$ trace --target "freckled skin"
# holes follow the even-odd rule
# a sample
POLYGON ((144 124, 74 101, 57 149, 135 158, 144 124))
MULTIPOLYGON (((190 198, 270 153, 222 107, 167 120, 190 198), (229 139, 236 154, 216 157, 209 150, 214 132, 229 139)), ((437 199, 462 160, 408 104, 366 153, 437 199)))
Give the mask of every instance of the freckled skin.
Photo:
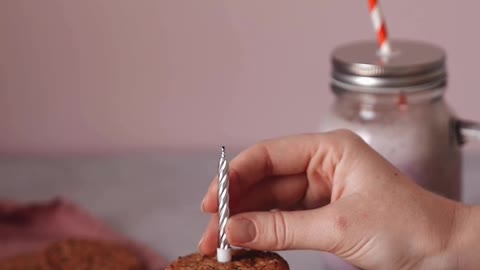
POLYGON ((336 225, 337 229, 342 232, 346 231, 346 230, 348 227, 348 221, 346 217, 344 216, 339 216, 338 218, 337 216, 336 225))

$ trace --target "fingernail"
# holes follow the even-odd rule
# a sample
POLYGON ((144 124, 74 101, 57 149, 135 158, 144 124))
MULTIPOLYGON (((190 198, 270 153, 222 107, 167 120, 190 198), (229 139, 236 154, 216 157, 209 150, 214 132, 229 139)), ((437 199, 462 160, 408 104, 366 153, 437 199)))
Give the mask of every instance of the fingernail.
POLYGON ((202 213, 205 213, 204 206, 205 198, 203 198, 201 202, 201 204, 200 209, 202 213))
POLYGON ((256 236, 256 228, 254 223, 249 219, 244 218, 241 218, 237 219, 231 219, 229 223, 229 227, 230 241, 234 243, 246 243, 250 242, 254 240, 256 236))
POLYGON ((204 239, 204 235, 203 234, 199 242, 198 243, 197 247, 198 249, 201 245, 204 239))

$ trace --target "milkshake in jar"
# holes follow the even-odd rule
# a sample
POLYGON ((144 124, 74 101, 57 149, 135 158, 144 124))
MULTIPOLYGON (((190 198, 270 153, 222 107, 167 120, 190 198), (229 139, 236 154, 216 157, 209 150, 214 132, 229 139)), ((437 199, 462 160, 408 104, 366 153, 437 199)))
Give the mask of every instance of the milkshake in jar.
MULTIPOLYGON (((480 135, 479 126, 475 123, 459 120, 452 112, 444 98, 447 84, 446 54, 442 48, 423 42, 404 40, 393 40, 393 51, 387 58, 377 53, 378 44, 373 41, 363 41, 346 44, 335 49, 332 54, 332 75, 331 88, 336 98, 320 125, 320 132, 338 129, 350 129, 362 137, 367 143, 421 186, 443 196, 456 200, 461 200, 462 166, 461 145, 468 139, 480 135)), ((354 269, 328 256, 328 263, 335 265, 330 269, 354 269)))

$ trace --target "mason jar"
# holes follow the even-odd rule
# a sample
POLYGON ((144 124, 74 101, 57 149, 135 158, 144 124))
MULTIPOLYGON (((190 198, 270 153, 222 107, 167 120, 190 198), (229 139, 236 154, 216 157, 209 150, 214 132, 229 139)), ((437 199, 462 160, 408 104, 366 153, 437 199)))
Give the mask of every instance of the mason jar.
MULTIPOLYGON (((443 196, 456 200, 461 200, 462 168, 462 159, 461 146, 470 139, 480 138, 480 126, 474 122, 461 120, 456 116, 444 98, 447 85, 446 52, 441 48, 424 42, 405 40, 393 40, 394 51, 387 57, 377 53, 377 44, 373 41, 359 41, 337 47, 332 54, 332 71, 331 88, 336 98, 329 110, 324 116, 320 126, 320 132, 343 128, 350 129, 359 135, 374 149, 421 186, 443 196)), ((337 263, 333 269, 350 269, 346 265, 342 268, 337 263)))

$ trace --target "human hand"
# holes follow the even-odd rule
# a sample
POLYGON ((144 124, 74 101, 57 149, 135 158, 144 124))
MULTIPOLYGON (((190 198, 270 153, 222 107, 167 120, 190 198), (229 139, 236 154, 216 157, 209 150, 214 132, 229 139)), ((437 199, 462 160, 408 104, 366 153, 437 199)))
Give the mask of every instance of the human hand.
MULTIPOLYGON (((461 233, 471 212, 471 208, 431 193, 419 187, 367 145, 362 139, 348 131, 336 131, 330 133, 294 136, 262 142, 240 153, 230 164, 230 209, 231 217, 227 226, 227 238, 233 246, 264 250, 310 249, 333 253, 354 265, 366 269, 457 269, 462 262, 459 258, 459 247, 465 234, 461 233)), ((213 180, 202 203, 202 211, 214 214, 199 245, 200 251, 207 254, 215 253, 218 239, 217 192, 217 179, 213 180)))

